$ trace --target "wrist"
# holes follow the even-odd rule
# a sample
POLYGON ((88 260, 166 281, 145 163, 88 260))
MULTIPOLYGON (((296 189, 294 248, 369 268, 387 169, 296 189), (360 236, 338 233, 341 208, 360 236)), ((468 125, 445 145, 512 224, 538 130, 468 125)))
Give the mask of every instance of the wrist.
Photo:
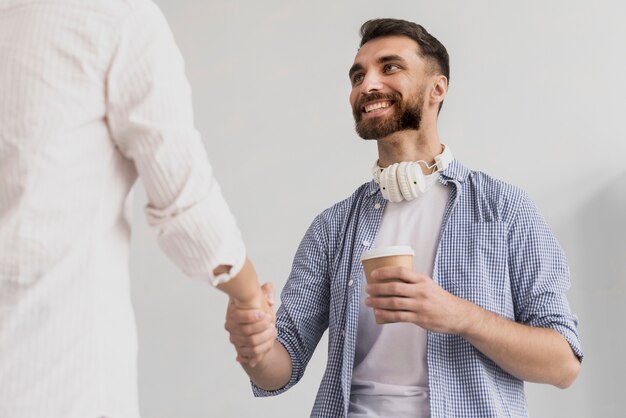
POLYGON ((253 289, 246 289, 246 293, 242 292, 235 297, 231 297, 235 305, 239 308, 259 308, 263 307, 263 303, 265 296, 262 291, 260 286, 256 285, 253 289))
POLYGON ((455 322, 455 328, 453 333, 465 337, 472 335, 478 332, 477 329, 481 327, 484 320, 482 315, 483 311, 480 307, 466 300, 461 299, 458 312, 457 319, 455 322))

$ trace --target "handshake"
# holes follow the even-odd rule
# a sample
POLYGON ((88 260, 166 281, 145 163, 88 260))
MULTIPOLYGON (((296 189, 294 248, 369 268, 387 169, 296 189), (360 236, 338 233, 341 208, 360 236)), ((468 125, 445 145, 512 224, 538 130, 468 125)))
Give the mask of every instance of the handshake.
MULTIPOLYGON (((237 360, 250 375, 249 369, 254 368, 275 345, 277 334, 275 326, 275 315, 273 310, 274 300, 274 289, 272 283, 267 283, 261 286, 258 281, 258 276, 251 261, 246 258, 244 264, 239 272, 229 280, 217 285, 219 289, 229 295, 229 301, 226 316, 225 327, 230 335, 230 341, 233 345, 237 353, 237 360)), ((231 267, 227 266, 220 266, 214 270, 215 276, 225 272, 231 267)))
POLYGON ((229 300, 225 322, 225 329, 231 334, 229 339, 237 353, 236 360, 243 365, 255 367, 272 348, 277 336, 275 325, 275 314, 273 310, 274 300, 274 286, 270 283, 266 283, 261 286, 253 300, 246 302, 239 301, 231 296, 229 300))

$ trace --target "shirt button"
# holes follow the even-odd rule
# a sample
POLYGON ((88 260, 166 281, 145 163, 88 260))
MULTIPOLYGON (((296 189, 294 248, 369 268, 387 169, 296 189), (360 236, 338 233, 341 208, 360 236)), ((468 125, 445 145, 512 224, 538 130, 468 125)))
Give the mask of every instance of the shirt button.
POLYGON ((377 202, 374 206, 375 209, 380 209, 381 207, 382 206, 378 203, 377 202))
POLYGON ((352 279, 350 279, 348 283, 348 286, 352 286, 354 284, 354 280, 352 279))
POLYGON ((367 247, 370 246, 370 242, 367 240, 365 240, 362 242, 363 246, 367 247))

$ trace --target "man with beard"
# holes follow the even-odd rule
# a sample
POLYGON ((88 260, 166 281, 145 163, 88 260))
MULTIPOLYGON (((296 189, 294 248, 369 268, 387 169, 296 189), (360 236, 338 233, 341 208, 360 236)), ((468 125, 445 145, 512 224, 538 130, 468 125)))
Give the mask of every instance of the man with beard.
POLYGON ((439 140, 437 118, 448 89, 449 61, 445 47, 421 26, 403 20, 377 19, 363 24, 361 45, 349 74, 352 85, 350 99, 359 136, 377 140, 379 157, 373 169, 374 180, 360 187, 353 195, 323 212, 313 222, 297 251, 291 274, 283 290, 275 328, 270 317, 258 320, 254 314, 229 306, 225 326, 258 396, 278 395, 298 382, 324 331, 329 329, 328 364, 311 415, 317 417, 477 417, 528 416, 523 389, 523 381, 548 383, 564 389, 573 383, 578 373, 582 356, 574 317, 564 296, 569 284, 568 269, 563 251, 528 196, 521 190, 463 166, 439 140), (385 267, 372 272, 374 283, 365 284, 360 259, 366 249, 409 244, 414 250, 413 268, 385 267))

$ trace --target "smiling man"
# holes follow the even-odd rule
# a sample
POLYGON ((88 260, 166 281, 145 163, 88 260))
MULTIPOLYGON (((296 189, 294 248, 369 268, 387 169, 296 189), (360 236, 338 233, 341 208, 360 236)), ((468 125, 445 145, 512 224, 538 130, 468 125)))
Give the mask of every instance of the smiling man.
POLYGON ((470 170, 453 158, 450 148, 441 143, 436 122, 450 82, 447 49, 421 26, 404 20, 380 19, 366 22, 361 29, 361 46, 349 71, 352 88, 350 99, 359 136, 377 141, 379 157, 372 170, 373 180, 318 216, 305 235, 295 257, 292 272, 282 293, 275 328, 269 316, 258 320, 254 312, 228 308, 226 326, 241 363, 254 384, 256 396, 276 395, 298 383, 324 331, 329 330, 328 363, 311 415, 317 417, 527 417, 523 381, 547 383, 565 389, 576 379, 582 357, 577 332, 577 322, 564 295, 569 286, 568 267, 562 249, 532 202, 523 191, 480 172, 470 170), (389 267, 373 271, 374 283, 366 285, 360 260, 364 250, 407 244, 414 249, 413 269, 389 267))

